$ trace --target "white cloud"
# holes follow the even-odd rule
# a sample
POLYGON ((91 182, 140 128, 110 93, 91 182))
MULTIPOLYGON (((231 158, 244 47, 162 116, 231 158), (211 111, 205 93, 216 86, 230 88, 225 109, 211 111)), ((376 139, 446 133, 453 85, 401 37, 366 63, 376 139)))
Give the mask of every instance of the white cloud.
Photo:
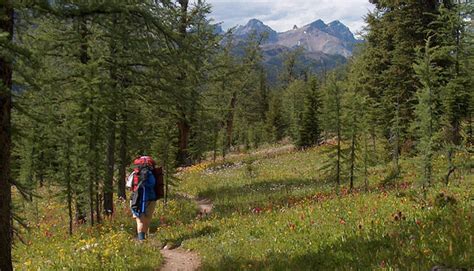
POLYGON ((258 0, 254 1, 246 0, 206 0, 214 7, 211 16, 218 22, 223 22, 224 29, 240 24, 244 24, 250 19, 255 18, 262 21, 277 31, 282 32, 290 29, 295 25, 300 26, 305 25, 314 21, 320 19, 328 23, 334 20, 339 20, 350 28, 352 32, 360 31, 364 25, 363 17, 374 7, 368 0, 305 0, 258 0))

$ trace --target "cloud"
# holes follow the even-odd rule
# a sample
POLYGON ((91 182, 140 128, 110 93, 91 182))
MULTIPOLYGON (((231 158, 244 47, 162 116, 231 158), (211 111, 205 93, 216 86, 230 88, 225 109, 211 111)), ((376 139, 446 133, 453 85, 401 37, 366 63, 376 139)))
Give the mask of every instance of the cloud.
POLYGON ((255 18, 262 21, 277 31, 282 32, 290 29, 295 25, 301 26, 312 22, 320 18, 327 23, 335 20, 339 20, 350 28, 354 32, 361 30, 365 24, 363 18, 374 6, 367 0, 274 0, 258 0, 254 1, 246 0, 207 0, 212 6, 212 11, 211 16, 217 22, 223 22, 224 29, 240 24, 243 25, 250 19, 255 18))

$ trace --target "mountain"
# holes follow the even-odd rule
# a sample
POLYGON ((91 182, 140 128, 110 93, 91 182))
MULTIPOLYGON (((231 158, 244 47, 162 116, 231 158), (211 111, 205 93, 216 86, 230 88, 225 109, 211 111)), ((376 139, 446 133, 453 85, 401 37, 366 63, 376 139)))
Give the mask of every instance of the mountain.
MULTIPOLYGON (((319 72, 331 69, 339 65, 347 62, 347 60, 352 54, 354 46, 362 41, 356 39, 348 27, 339 21, 334 21, 328 24, 321 20, 317 20, 311 23, 301 27, 295 26, 290 30, 280 33, 277 32, 257 19, 251 19, 246 25, 238 26, 234 31, 234 40, 236 47, 233 54, 240 55, 244 54, 243 48, 248 38, 253 34, 259 36, 263 34, 267 35, 267 39, 263 43, 261 47, 264 59, 264 63, 271 83, 275 82, 279 71, 282 69, 285 56, 289 51, 302 48, 302 53, 298 60, 304 67, 315 72, 319 72)), ((215 32, 223 31, 220 29, 215 32)))
POLYGON ((351 56, 353 47, 357 41, 347 27, 338 21, 331 22, 330 24, 326 24, 321 20, 317 20, 317 21, 299 28, 294 29, 278 34, 277 44, 291 48, 301 47, 305 49, 305 51, 312 52, 321 52, 332 55, 341 55, 347 58, 351 56))
POLYGON ((220 24, 216 24, 215 26, 214 24, 214 34, 219 35, 223 35, 225 32, 220 24))
POLYGON ((267 35, 266 43, 272 43, 277 42, 278 38, 278 33, 270 27, 266 25, 262 22, 256 19, 252 19, 244 26, 238 26, 235 31, 234 34, 235 38, 240 39, 244 39, 248 38, 251 34, 255 34, 260 37, 263 33, 267 35))
POLYGON ((266 25, 262 22, 256 19, 251 19, 246 25, 237 27, 234 33, 235 40, 246 40, 252 34, 261 35, 265 33, 268 37, 263 45, 280 45, 291 49, 301 47, 306 51, 311 53, 320 52, 332 55, 340 55, 346 58, 350 57, 355 44, 361 42, 356 39, 348 27, 339 21, 334 21, 328 24, 321 20, 317 20, 309 24, 302 27, 295 26, 289 31, 278 33, 270 27, 266 25))

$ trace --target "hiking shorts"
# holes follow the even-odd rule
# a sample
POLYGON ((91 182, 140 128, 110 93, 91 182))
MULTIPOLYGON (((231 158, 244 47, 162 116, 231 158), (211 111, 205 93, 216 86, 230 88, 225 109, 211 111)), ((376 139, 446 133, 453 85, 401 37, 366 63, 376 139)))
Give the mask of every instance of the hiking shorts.
MULTIPOLYGON (((140 218, 143 218, 141 217, 145 216, 145 218, 151 219, 153 215, 154 211, 156 207, 157 201, 147 201, 146 204, 145 213, 140 214, 140 218)), ((134 214, 133 217, 133 218, 137 218, 134 214)))

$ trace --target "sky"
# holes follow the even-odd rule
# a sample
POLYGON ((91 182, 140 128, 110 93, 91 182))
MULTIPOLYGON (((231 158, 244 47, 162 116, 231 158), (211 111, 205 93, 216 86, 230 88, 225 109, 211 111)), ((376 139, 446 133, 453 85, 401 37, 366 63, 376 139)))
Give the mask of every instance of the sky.
POLYGON ((337 19, 349 27, 354 34, 363 28, 364 24, 364 17, 374 6, 367 0, 256 0, 252 1, 248 0, 207 0, 206 2, 212 5, 212 10, 211 17, 217 22, 222 22, 222 27, 226 30, 233 26, 246 24, 248 20, 255 18, 260 20, 278 32, 282 32, 292 29, 294 25, 301 26, 308 24, 318 19, 322 19, 326 24, 337 19))

